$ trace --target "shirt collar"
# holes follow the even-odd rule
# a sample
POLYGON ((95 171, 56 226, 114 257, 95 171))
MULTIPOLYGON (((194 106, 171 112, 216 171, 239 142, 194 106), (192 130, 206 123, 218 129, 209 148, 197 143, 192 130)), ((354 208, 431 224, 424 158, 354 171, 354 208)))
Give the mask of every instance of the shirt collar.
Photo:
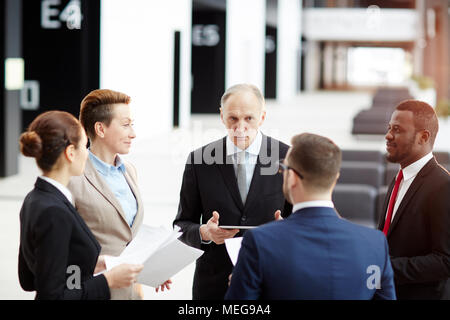
POLYGON ((122 160, 119 155, 116 155, 116 161, 115 159, 116 165, 114 166, 109 164, 103 161, 96 156, 89 150, 89 157, 92 162, 94 166, 98 171, 104 175, 108 175, 111 170, 121 170, 124 174, 125 170, 125 167, 122 160))
POLYGON ((294 204, 292 212, 295 212, 299 210, 311 207, 327 207, 334 208, 334 205, 332 201, 326 200, 317 200, 313 201, 307 201, 294 204))
POLYGON ((72 195, 69 189, 65 186, 59 182, 55 180, 45 176, 41 176, 39 177, 51 184, 59 190, 69 201, 69 202, 73 204, 73 200, 72 195))
POLYGON ((421 169, 425 166, 427 162, 433 158, 432 152, 431 152, 426 155, 420 159, 413 163, 403 169, 402 168, 403 174, 403 178, 404 180, 408 180, 416 176, 421 169))
MULTIPOLYGON (((246 152, 257 156, 259 155, 262 143, 262 135, 260 131, 258 130, 257 134, 254 140, 251 145, 250 144, 246 150, 245 149, 246 152)), ((241 152, 242 151, 244 151, 238 147, 234 144, 229 136, 227 136, 226 142, 226 146, 227 156, 233 155, 233 154, 241 152)))

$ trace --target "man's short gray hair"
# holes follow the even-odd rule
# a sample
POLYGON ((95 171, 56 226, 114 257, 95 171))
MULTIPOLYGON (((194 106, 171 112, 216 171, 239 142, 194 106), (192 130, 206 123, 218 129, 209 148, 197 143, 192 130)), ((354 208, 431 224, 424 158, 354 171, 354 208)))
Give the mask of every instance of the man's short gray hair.
POLYGON ((241 92, 252 92, 257 98, 258 99, 263 111, 265 108, 265 100, 261 92, 258 87, 252 84, 247 84, 243 83, 245 84, 237 84, 232 86, 227 89, 221 98, 220 104, 223 109, 225 103, 228 98, 234 94, 241 92))

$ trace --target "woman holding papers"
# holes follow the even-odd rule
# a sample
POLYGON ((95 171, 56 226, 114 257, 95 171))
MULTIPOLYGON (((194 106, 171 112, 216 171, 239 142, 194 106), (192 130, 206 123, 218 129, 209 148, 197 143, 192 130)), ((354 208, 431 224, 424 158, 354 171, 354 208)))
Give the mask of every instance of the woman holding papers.
MULTIPOLYGON (((128 162, 123 160, 119 155, 128 154, 130 150, 132 140, 136 137, 133 127, 133 121, 129 104, 131 100, 129 96, 123 93, 105 89, 99 89, 91 92, 82 100, 80 111, 80 121, 86 132, 90 143, 86 165, 83 176, 71 178, 69 187, 74 197, 75 206, 102 246, 102 255, 119 256, 128 244, 136 235, 142 223, 143 217, 143 205, 137 184, 136 168, 128 162)), ((143 295, 140 285, 136 284, 126 288, 111 291, 111 299, 142 299, 143 295)), ((170 280, 160 287, 169 289, 170 280)))
POLYGON ((101 247, 72 204, 72 195, 66 187, 71 176, 79 175, 83 172, 87 156, 86 144, 87 138, 78 120, 68 113, 59 111, 50 111, 40 115, 32 122, 27 132, 22 134, 20 140, 21 152, 26 156, 36 158, 37 164, 43 172, 43 176, 38 177, 34 188, 25 198, 20 214, 21 227, 19 257, 19 278, 22 288, 27 291, 36 291, 36 299, 110 299, 110 289, 126 287, 135 282, 136 276, 142 269, 143 265, 120 265, 98 276, 92 275, 104 270, 104 260, 99 255, 101 247))

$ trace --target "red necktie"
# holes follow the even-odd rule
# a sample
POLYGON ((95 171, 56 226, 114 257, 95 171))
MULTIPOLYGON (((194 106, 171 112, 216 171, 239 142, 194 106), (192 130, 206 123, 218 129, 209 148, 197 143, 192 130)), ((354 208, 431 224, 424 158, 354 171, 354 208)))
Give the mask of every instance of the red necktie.
POLYGON ((396 179, 394 188, 391 195, 389 203, 388 208, 387 214, 383 230, 383 233, 387 236, 388 231, 391 223, 393 211, 400 183, 401 182, 403 178, 403 173, 401 169, 398 174, 396 179))

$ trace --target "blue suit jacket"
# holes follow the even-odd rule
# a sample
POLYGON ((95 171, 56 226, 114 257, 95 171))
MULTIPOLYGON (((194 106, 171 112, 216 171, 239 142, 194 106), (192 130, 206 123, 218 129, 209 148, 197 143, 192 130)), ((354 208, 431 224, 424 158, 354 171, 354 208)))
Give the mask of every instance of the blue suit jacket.
POLYGON ((285 220, 273 222, 247 232, 244 237, 236 266, 233 272, 231 283, 225 298, 234 300, 253 299, 283 300, 290 299, 395 299, 393 272, 390 262, 387 242, 384 234, 379 231, 360 226, 339 218, 333 208, 315 207, 298 210, 285 220))

